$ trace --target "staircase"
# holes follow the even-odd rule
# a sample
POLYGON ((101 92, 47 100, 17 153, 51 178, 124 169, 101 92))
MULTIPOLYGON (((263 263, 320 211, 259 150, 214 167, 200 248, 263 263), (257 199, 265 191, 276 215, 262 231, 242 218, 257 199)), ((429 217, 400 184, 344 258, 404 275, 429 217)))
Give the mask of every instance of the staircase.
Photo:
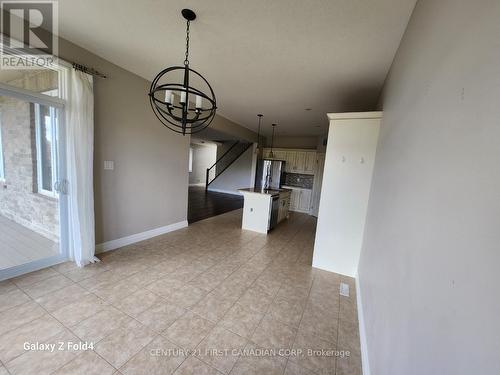
POLYGON ((246 151, 251 147, 252 143, 240 141, 235 141, 224 154, 221 155, 211 167, 207 169, 206 174, 206 189, 208 189, 208 186, 230 166, 246 151))

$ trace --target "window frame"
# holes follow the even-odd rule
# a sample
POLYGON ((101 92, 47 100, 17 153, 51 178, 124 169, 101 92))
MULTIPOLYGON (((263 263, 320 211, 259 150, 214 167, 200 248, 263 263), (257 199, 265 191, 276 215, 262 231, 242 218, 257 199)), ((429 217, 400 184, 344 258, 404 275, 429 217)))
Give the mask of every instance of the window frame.
POLYGON ((2 182, 6 182, 5 175, 4 159, 3 152, 3 147, 2 134, 2 130, 1 117, 0 120, 0 181, 2 182))
MULTIPOLYGON (((51 186, 52 190, 47 190, 43 188, 43 177, 42 154, 41 156, 42 149, 41 145, 43 134, 42 136, 41 129, 42 125, 40 117, 41 112, 39 107, 43 104, 38 103, 34 103, 35 127, 36 138, 35 143, 37 159, 36 161, 37 179, 37 189, 36 193, 54 198, 58 198, 59 194, 56 188, 56 184, 58 180, 58 167, 57 163, 58 157, 57 143, 58 135, 57 117, 56 114, 57 108, 53 106, 48 105, 51 122, 51 181, 51 186)), ((43 93, 50 96, 58 90, 50 90, 43 93)))

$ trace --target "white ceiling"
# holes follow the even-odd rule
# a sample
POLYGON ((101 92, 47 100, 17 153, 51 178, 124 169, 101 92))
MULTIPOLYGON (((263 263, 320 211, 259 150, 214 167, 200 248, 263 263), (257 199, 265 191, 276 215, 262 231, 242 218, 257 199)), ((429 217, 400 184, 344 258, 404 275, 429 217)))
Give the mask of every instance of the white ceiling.
POLYGON ((218 113, 253 130, 257 128, 257 113, 263 113, 265 128, 269 131, 271 122, 278 123, 277 133, 285 135, 312 135, 325 133, 327 124, 326 112, 373 110, 416 0, 142 0, 61 0, 59 4, 59 29, 61 36, 149 80, 164 67, 181 64, 184 59, 185 23, 180 14, 181 9, 188 7, 195 11, 199 17, 191 24, 191 40, 190 55, 191 67, 203 74, 211 84, 217 96, 218 113))

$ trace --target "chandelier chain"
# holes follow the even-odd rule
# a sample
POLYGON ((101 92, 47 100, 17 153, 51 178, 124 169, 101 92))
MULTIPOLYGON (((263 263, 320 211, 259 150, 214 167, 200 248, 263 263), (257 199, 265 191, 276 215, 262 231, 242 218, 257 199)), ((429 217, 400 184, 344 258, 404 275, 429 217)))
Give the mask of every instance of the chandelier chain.
POLYGON ((189 53, 189 40, 190 26, 190 22, 188 19, 187 23, 186 32, 186 49, 185 56, 184 65, 189 65, 189 59, 188 61, 189 53))

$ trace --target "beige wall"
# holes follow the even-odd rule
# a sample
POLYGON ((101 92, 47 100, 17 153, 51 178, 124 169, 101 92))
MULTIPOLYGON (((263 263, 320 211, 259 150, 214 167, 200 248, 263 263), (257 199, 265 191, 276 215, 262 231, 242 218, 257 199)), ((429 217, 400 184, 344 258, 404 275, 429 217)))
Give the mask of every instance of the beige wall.
POLYGON ((377 152, 363 247, 358 270, 362 304, 361 314, 365 323, 371 375, 470 374, 500 374, 500 302, 498 287, 500 280, 499 266, 500 160, 500 2, 483 0, 420 0, 415 9, 387 80, 382 101, 384 113, 377 152))
MULTIPOLYGON (((278 136, 274 138, 274 147, 279 148, 291 148, 312 149, 316 149, 318 142, 318 137, 314 136, 278 136)), ((268 137, 266 146, 269 147, 271 146, 271 137, 268 137)))
POLYGON ((186 220, 187 211, 189 136, 178 135, 161 125, 152 112, 148 100, 149 82, 65 40, 60 40, 59 49, 62 58, 96 68, 107 75, 107 79, 95 78, 95 110, 94 173, 96 242, 101 243, 148 230, 186 220), (103 160, 113 160, 116 168, 112 171, 103 170, 103 160))

